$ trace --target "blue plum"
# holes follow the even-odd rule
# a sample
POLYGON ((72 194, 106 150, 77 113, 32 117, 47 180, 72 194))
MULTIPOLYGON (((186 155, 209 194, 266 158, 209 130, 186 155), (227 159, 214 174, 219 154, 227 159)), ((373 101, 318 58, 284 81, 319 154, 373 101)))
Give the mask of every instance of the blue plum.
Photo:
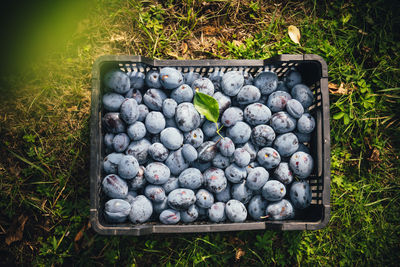
POLYGON ((125 99, 122 95, 115 93, 107 93, 103 95, 102 100, 103 106, 105 110, 117 112, 120 108, 122 103, 125 99))
POLYGON ((231 189, 231 185, 229 183, 226 188, 220 192, 215 194, 216 199, 220 202, 224 202, 224 203, 228 202, 231 198, 231 192, 230 194, 231 189))
POLYGON ((248 207, 248 211, 250 216, 255 220, 261 220, 261 217, 266 215, 265 214, 268 203, 267 201, 263 199, 261 195, 254 195, 250 201, 248 207))
POLYGON ((269 178, 269 174, 267 170, 265 168, 261 167, 255 167, 249 172, 247 176, 246 183, 247 187, 252 190, 258 190, 262 188, 268 180, 269 178))
POLYGON ((267 107, 273 112, 283 111, 284 110, 286 106, 288 101, 292 99, 292 98, 289 93, 282 91, 275 91, 269 95, 267 102, 267 107))
POLYGON ((242 182, 237 184, 233 184, 231 188, 231 192, 232 198, 237 200, 243 203, 243 204, 247 204, 250 200, 253 195, 253 191, 246 186, 247 182, 245 181, 242 182))
POLYGON ((274 131, 271 127, 267 125, 262 124, 255 126, 252 130, 251 135, 251 139, 252 143, 260 147, 271 146, 273 142, 275 139, 276 135, 274 131))
POLYGON ((125 132, 126 128, 125 122, 121 119, 120 114, 121 113, 111 112, 110 112, 105 114, 102 120, 104 126, 107 132, 112 133, 121 133, 125 132))
POLYGON ((304 181, 300 181, 298 182, 294 182, 291 187, 290 192, 290 199, 294 207, 298 209, 304 209, 310 206, 312 198, 312 194, 311 189, 308 183, 304 181))
POLYGON ((311 106, 314 100, 314 97, 312 92, 309 87, 303 84, 298 84, 294 86, 291 91, 292 98, 296 99, 297 100, 303 105, 304 109, 306 109, 311 106))
POLYGON ((208 137, 212 137, 216 135, 217 135, 217 124, 214 122, 212 122, 207 120, 203 123, 202 128, 202 130, 205 136, 208 137))
POLYGON ((212 160, 215 156, 217 153, 217 146, 215 142, 211 141, 205 141, 197 150, 198 154, 198 158, 200 161, 207 162, 212 161, 212 160))
POLYGON ((181 221, 185 223, 190 223, 196 221, 199 215, 199 213, 198 209, 196 205, 192 205, 185 211, 181 211, 180 213, 181 221))
POLYGON ((183 156, 182 149, 178 149, 178 150, 170 152, 170 153, 165 163, 169 168, 172 174, 177 176, 178 175, 184 170, 189 167, 189 165, 185 160, 183 156))
POLYGON ((297 71, 293 69, 291 70, 290 70, 286 73, 284 78, 284 82, 288 89, 292 89, 295 85, 299 84, 302 82, 302 78, 300 73, 297 71))
POLYGON ((284 199, 282 199, 282 200, 268 205, 266 211, 266 215, 268 215, 270 220, 286 220, 294 218, 295 214, 294 209, 292 205, 288 200, 284 199))
POLYGON ((170 97, 175 100, 178 104, 185 102, 192 102, 194 95, 192 88, 187 84, 182 84, 182 85, 178 87, 172 91, 170 97))
POLYGON ((175 128, 170 127, 168 128, 163 129, 160 134, 160 139, 163 145, 169 149, 172 150, 176 150, 180 148, 183 144, 183 135, 179 130, 175 128))
POLYGON ((119 70, 114 70, 106 73, 103 80, 106 87, 107 87, 120 94, 123 94, 129 91, 130 87, 130 80, 127 74, 119 70))
POLYGON ((225 94, 229 96, 235 96, 237 95, 244 84, 244 77, 242 73, 238 71, 229 71, 222 76, 221 83, 221 88, 224 93, 225 94))
POLYGON ((198 153, 197 151, 192 145, 188 144, 184 144, 182 147, 182 153, 186 162, 191 162, 195 161, 198 157, 198 153))
POLYGON ((244 167, 248 165, 249 164, 251 159, 250 155, 247 151, 246 149, 242 148, 237 148, 235 151, 233 156, 234 158, 235 163, 240 167, 244 167))
POLYGON ((131 89, 125 94, 125 98, 132 98, 136 100, 137 104, 141 104, 143 99, 142 93, 139 90, 135 89, 131 89))
POLYGON ((161 111, 162 109, 163 102, 167 97, 165 93, 162 90, 158 89, 151 88, 147 90, 143 97, 143 101, 146 106, 150 109, 156 111, 161 111))
POLYGON ((139 195, 133 200, 131 204, 131 208, 129 216, 130 221, 135 224, 139 223, 143 223, 149 220, 153 212, 153 206, 151 201, 143 195, 139 195))
POLYGON ((246 178, 247 174, 246 168, 242 167, 239 167, 237 164, 233 163, 232 164, 228 166, 225 170, 225 177, 232 183, 240 183, 246 178))
POLYGON ((135 89, 141 89, 144 87, 145 83, 145 77, 144 73, 143 73, 139 71, 131 71, 133 72, 128 72, 127 74, 130 80, 130 88, 135 89))
POLYGON ((102 183, 102 187, 103 191, 108 197, 112 198, 123 199, 127 197, 128 191, 128 186, 125 180, 121 179, 118 175, 114 174, 109 174, 103 179, 102 183))
POLYGON ((263 104, 259 103, 255 103, 248 105, 244 110, 244 117, 245 121, 249 123, 250 125, 254 126, 262 124, 265 124, 270 120, 271 116, 271 112, 269 108, 263 104))
POLYGON ((176 110, 175 119, 178 126, 181 131, 186 132, 192 131, 200 126, 200 115, 197 111, 192 103, 188 103, 187 102, 179 104, 176 110))
POLYGON ((193 95, 194 94, 197 92, 203 93, 208 95, 213 96, 214 92, 214 85, 211 80, 210 80, 207 78, 200 78, 192 82, 193 95))
POLYGON ((227 127, 230 127, 236 124, 237 122, 242 121, 243 121, 243 112, 240 108, 236 107, 231 107, 227 109, 226 109, 222 115, 221 120, 222 124, 227 127))
POLYGON ((202 77, 201 76, 199 73, 195 72, 192 69, 191 71, 186 73, 182 76, 184 76, 184 83, 190 85, 188 86, 192 86, 193 82, 198 79, 202 77))
POLYGON ((203 175, 198 169, 194 168, 189 168, 180 173, 178 179, 180 187, 194 190, 199 188, 203 185, 204 181, 203 175))
POLYGON ((242 87, 236 97, 237 101, 240 105, 255 103, 255 102, 259 101, 259 100, 261 96, 260 90, 256 87, 252 85, 246 85, 242 87))
POLYGON ((165 89, 174 89, 178 87, 184 83, 184 81, 183 76, 181 72, 174 68, 169 67, 165 67, 160 70, 160 81, 162 85, 165 89))
POLYGON ((217 153, 213 159, 212 162, 213 166, 222 169, 224 169, 229 166, 230 162, 230 160, 229 158, 224 156, 220 153, 217 153))
POLYGON ((120 115, 121 119, 122 119, 128 124, 132 124, 137 120, 139 116, 139 112, 138 105, 135 99, 131 98, 127 98, 129 99, 125 99, 123 103, 121 104, 120 115))
POLYGON ((129 183, 131 190, 140 190, 144 188, 147 183, 147 182, 144 176, 145 168, 144 166, 140 166, 137 174, 134 178, 129 181, 129 183))
POLYGON ((274 178, 286 185, 290 184, 293 180, 293 175, 290 169, 289 168, 289 164, 286 162, 281 162, 278 166, 274 171, 274 178))
POLYGON ((190 189, 178 188, 169 193, 168 198, 168 203, 170 207, 177 210, 182 211, 186 210, 192 205, 196 202, 196 198, 195 193, 191 190, 190 189))
POLYGON ((166 124, 165 119, 162 113, 161 112, 153 111, 146 116, 145 123, 146 128, 149 133, 156 134, 160 133, 165 127, 166 124))
POLYGON ((139 164, 144 164, 147 162, 148 156, 148 149, 151 144, 147 139, 143 138, 143 139, 136 141, 131 142, 127 149, 125 153, 128 155, 132 155, 133 156, 138 160, 139 164))
POLYGON ((250 164, 246 166, 247 176, 254 168, 259 167, 260 167, 260 165, 257 161, 254 161, 250 162, 250 164))
POLYGON ((130 212, 131 206, 127 201, 120 199, 111 199, 105 203, 105 217, 108 222, 113 223, 120 223, 125 222, 130 212))
POLYGON ((232 140, 235 144, 243 144, 247 142, 250 139, 251 135, 251 130, 250 126, 247 123, 240 121, 233 126, 227 129, 226 133, 232 140))
POLYGON ((147 106, 143 104, 139 104, 141 105, 138 105, 138 109, 139 115, 137 121, 141 121, 141 122, 145 121, 145 119, 149 113, 149 110, 147 106))
POLYGON ((298 119, 299 118, 303 115, 304 111, 304 107, 303 106, 298 100, 294 99, 289 99, 291 100, 287 101, 286 108, 286 110, 290 116, 291 115, 294 118, 298 119))
POLYGON ((265 147, 261 149, 260 149, 258 153, 257 154, 257 159, 260 165, 267 169, 272 169, 278 166, 281 160, 281 158, 278 152, 274 149, 270 147, 265 147))
POLYGON ((212 72, 210 73, 208 77, 213 83, 216 90, 220 90, 221 88, 221 84, 222 78, 224 74, 223 71, 217 68, 212 72))
POLYGON ((115 135, 112 133, 106 133, 103 138, 105 147, 110 150, 113 150, 113 139, 115 135))
POLYGON ((225 209, 225 203, 221 202, 217 202, 213 204, 212 204, 210 208, 208 210, 208 217, 211 222, 216 222, 214 223, 222 222, 226 220, 225 209))
POLYGON ((198 128, 184 134, 184 143, 192 145, 194 148, 198 148, 203 143, 204 139, 204 135, 201 129, 199 128, 198 128))
POLYGON ((275 113, 272 115, 270 124, 276 133, 285 133, 293 131, 296 127, 296 120, 292 117, 286 112, 285 111, 282 111, 275 113))
POLYGON ((118 133, 120 134, 116 134, 113 139, 112 145, 115 152, 124 152, 128 146, 130 142, 130 139, 128 135, 124 133, 118 133))
POLYGON ((179 222, 181 218, 180 216, 180 212, 173 209, 167 209, 163 211, 162 211, 159 217, 160 222, 164 224, 170 225, 175 224, 179 222))
POLYGON ((146 133, 147 133, 145 125, 141 121, 137 121, 127 127, 127 133, 129 137, 132 141, 137 141, 145 137, 146 133))
POLYGON ((217 146, 219 150, 222 155, 228 157, 232 156, 235 150, 235 145, 232 140, 228 137, 224 137, 224 138, 220 140, 217 144, 217 146))
POLYGON ((289 166, 295 175, 302 179, 304 179, 311 175, 314 165, 313 160, 310 154, 303 152, 295 152, 291 157, 289 162, 289 166))
POLYGON ((229 108, 232 102, 230 97, 226 95, 221 92, 217 91, 219 92, 214 93, 213 98, 218 102, 219 106, 219 110, 220 114, 223 114, 225 110, 229 108))
POLYGON ((288 157, 290 156, 298 150, 299 144, 298 140, 296 135, 292 133, 286 133, 284 134, 278 135, 275 140, 273 146, 278 152, 282 157, 288 157))
POLYGON ((120 153, 110 153, 104 158, 103 163, 103 169, 106 174, 117 174, 118 172, 118 166, 121 160, 124 156, 124 154, 120 153))
POLYGON ((203 173, 203 174, 205 185, 205 186, 210 192, 215 193, 219 193, 223 191, 227 186, 227 180, 226 178, 223 170, 216 168, 212 167, 208 169, 203 173))
POLYGON ((207 209, 211 207, 211 206, 214 202, 214 198, 213 194, 208 191, 204 189, 201 189, 197 191, 196 196, 196 205, 202 208, 206 208, 207 209))
POLYGON ((269 95, 277 89, 278 81, 278 76, 273 72, 267 71, 266 71, 259 73, 254 79, 253 84, 260 89, 262 95, 269 95))
POLYGON ((172 191, 178 188, 179 188, 179 182, 178 178, 174 177, 170 177, 167 181, 167 182, 162 185, 166 193, 167 194, 168 194, 172 191))
POLYGON ((252 74, 244 70, 242 72, 244 79, 244 86, 249 85, 253 85, 254 78, 252 77, 254 76, 250 75, 252 74))
POLYGON ((225 212, 227 217, 231 222, 238 223, 243 222, 246 220, 247 216, 247 211, 245 205, 241 202, 237 200, 233 199, 227 202, 225 206, 225 212))
POLYGON ((132 179, 136 176, 139 171, 139 164, 137 160, 134 156, 129 155, 126 155, 122 156, 120 161, 118 165, 118 174, 121 178, 128 179, 132 179))
POLYGON ((162 202, 167 198, 165 192, 165 191, 162 186, 154 185, 150 185, 147 185, 144 190, 144 195, 149 199, 156 203, 158 203, 162 202))
POLYGON ((151 88, 160 89, 162 86, 159 77, 160 75, 158 70, 149 70, 151 71, 147 72, 145 79, 145 84, 146 82, 147 87, 151 88))
POLYGON ((265 199, 269 201, 275 202, 281 200, 286 194, 286 190, 285 185, 280 182, 276 180, 268 180, 262 188, 262 194, 265 199))
POLYGON ((148 154, 150 155, 153 160, 162 162, 166 160, 169 154, 169 153, 168 149, 162 144, 157 142, 149 146, 148 150, 148 154))
POLYGON ((171 172, 169 168, 164 164, 160 162, 152 162, 147 165, 144 174, 146 179, 149 183, 157 185, 161 185, 167 182, 170 177, 171 172))
POLYGON ((249 153, 251 161, 254 161, 256 158, 258 150, 258 147, 251 142, 247 142, 241 147, 243 148, 249 153))
POLYGON ((170 98, 168 98, 163 101, 163 103, 162 110, 165 117, 166 118, 173 118, 175 114, 177 105, 177 103, 174 99, 170 98))
POLYGON ((309 134, 310 133, 314 130, 315 126, 315 120, 309 113, 305 113, 298 119, 297 124, 297 128, 298 132, 305 134, 309 134))

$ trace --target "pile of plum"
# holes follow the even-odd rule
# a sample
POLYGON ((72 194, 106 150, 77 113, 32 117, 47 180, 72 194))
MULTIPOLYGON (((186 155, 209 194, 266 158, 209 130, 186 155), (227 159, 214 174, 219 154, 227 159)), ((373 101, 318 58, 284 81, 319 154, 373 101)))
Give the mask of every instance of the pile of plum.
POLYGON ((102 98, 104 113, 102 124, 106 156, 103 162, 104 177, 102 181, 102 189, 109 200, 105 203, 104 216, 109 223, 119 223, 129 221, 134 224, 160 220, 162 224, 190 223, 198 220, 216 222, 244 222, 247 218, 255 220, 267 219, 274 220, 285 220, 294 218, 296 210, 302 210, 310 206, 312 195, 307 179, 313 171, 313 159, 307 146, 315 126, 315 119, 307 112, 314 100, 313 92, 302 81, 300 73, 294 69, 289 70, 280 82, 275 72, 263 70, 254 77, 245 71, 222 71, 217 69, 205 77, 193 71, 183 74, 175 68, 166 67, 145 72, 138 71, 126 72, 118 70, 109 71, 102 78, 106 92, 102 98), (218 102, 220 115, 218 125, 208 120, 198 112, 193 103, 193 98, 197 92, 211 96, 218 102))

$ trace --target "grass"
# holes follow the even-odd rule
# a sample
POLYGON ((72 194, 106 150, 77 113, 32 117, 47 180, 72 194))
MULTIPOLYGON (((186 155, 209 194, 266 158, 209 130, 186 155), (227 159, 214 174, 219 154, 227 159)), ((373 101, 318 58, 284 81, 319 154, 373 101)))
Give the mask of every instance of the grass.
POLYGON ((5 264, 66 265, 73 263, 77 265, 244 265, 362 265, 393 266, 398 264, 400 237, 399 129, 400 41, 398 30, 400 22, 395 6, 388 1, 301 1, 297 2, 227 1, 133 1, 97 1, 85 6, 78 5, 79 18, 59 17, 75 27, 51 38, 59 24, 36 33, 36 38, 27 37, 26 44, 31 48, 30 53, 40 55, 41 61, 33 61, 21 72, 2 76, 0 84, 0 177, 0 225, 1 237, 0 254, 5 264), (102 54, 138 54, 162 59, 239 58, 265 58, 282 53, 312 53, 320 55, 327 61, 329 68, 329 82, 345 89, 344 93, 330 95, 331 102, 332 172, 331 195, 332 217, 328 227, 318 231, 279 232, 275 231, 201 234, 170 236, 162 235, 139 237, 105 237, 96 235, 89 225, 89 135, 91 68, 95 59, 102 54), (294 44, 287 35, 287 27, 292 24, 301 30, 301 46, 294 44), (36 43, 48 37, 51 42, 57 38, 63 38, 56 48, 40 49, 36 43), (18 233, 24 233, 17 241, 7 244, 11 237, 18 237, 18 233), (23 229, 19 227, 23 218, 27 219, 23 229))

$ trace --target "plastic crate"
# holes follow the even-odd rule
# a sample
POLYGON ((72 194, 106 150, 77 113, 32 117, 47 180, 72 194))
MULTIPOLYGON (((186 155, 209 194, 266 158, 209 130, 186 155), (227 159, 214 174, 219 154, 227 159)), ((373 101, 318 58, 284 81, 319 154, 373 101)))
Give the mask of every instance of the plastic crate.
POLYGON ((139 56, 100 56, 94 63, 92 74, 92 92, 90 134, 91 141, 90 146, 90 187, 90 218, 92 227, 100 234, 109 235, 142 235, 158 233, 188 233, 257 230, 271 229, 290 230, 316 230, 326 226, 330 217, 330 140, 328 75, 326 62, 318 55, 280 55, 264 60, 154 60, 139 56), (102 80, 103 75, 111 69, 120 69, 126 72, 137 70, 146 72, 152 69, 158 69, 166 66, 175 67, 185 73, 193 70, 203 75, 213 71, 217 68, 225 72, 231 70, 245 70, 254 75, 265 70, 273 70, 280 78, 292 67, 296 67, 302 76, 304 84, 308 85, 313 92, 316 100, 310 108, 310 112, 316 120, 316 128, 313 133, 310 145, 310 149, 315 163, 314 171, 308 180, 312 190, 312 199, 311 206, 296 215, 296 219, 283 221, 256 221, 248 220, 242 223, 224 223, 196 222, 189 224, 179 223, 175 225, 165 225, 155 222, 140 224, 125 223, 121 224, 109 224, 104 219, 103 210, 106 199, 101 189, 102 178, 106 175, 102 174, 102 163, 104 156, 104 146, 102 140, 102 129, 101 120, 103 113, 101 99, 104 88, 102 80))

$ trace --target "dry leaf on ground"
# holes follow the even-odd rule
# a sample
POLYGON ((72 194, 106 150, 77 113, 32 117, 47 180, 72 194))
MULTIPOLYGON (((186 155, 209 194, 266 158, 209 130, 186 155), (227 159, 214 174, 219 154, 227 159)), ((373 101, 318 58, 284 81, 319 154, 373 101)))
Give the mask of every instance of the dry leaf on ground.
POLYGON ((26 223, 28 219, 28 216, 22 215, 20 215, 17 220, 18 221, 14 221, 13 224, 8 231, 7 235, 5 239, 6 244, 9 245, 14 242, 22 240, 24 228, 26 223))
POLYGON ((245 252, 240 248, 236 250, 235 258, 237 261, 240 260, 241 257, 245 255, 245 252))
POLYGON ((288 33, 291 40, 297 44, 300 44, 300 39, 301 37, 299 29, 295 26, 294 25, 290 25, 288 28, 288 33))
POLYGON ((345 95, 343 94, 348 94, 349 90, 350 89, 346 88, 344 84, 342 82, 339 87, 337 84, 329 83, 328 86, 330 93, 334 94, 345 95))

